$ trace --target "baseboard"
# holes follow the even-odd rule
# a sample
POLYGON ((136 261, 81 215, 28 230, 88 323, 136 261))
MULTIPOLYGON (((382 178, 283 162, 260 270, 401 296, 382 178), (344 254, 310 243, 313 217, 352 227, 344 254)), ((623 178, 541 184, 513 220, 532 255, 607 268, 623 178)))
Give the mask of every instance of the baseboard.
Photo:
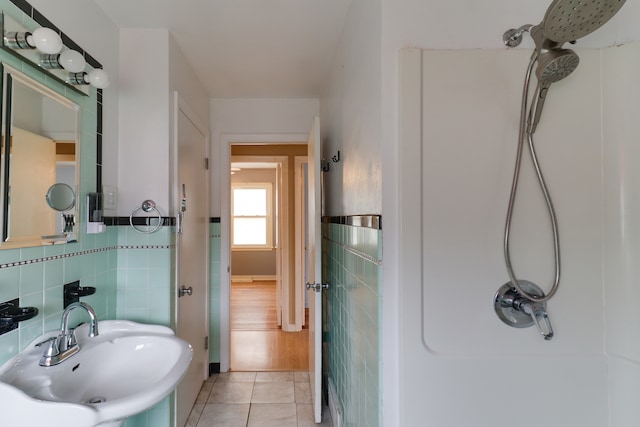
POLYGON ((282 330, 285 332, 300 332, 302 329, 303 328, 299 325, 293 324, 289 324, 283 323, 281 326, 282 330))
POLYGON ((209 376, 211 376, 214 374, 220 373, 220 367, 221 369, 220 363, 209 363, 209 376))
POLYGON ((329 408, 331 415, 333 427, 342 427, 342 415, 339 403, 337 399, 337 395, 335 387, 332 378, 329 377, 328 382, 328 400, 329 408))
POLYGON ((275 281, 278 277, 274 275, 234 275, 230 278, 232 282, 241 283, 251 283, 255 281, 275 281))

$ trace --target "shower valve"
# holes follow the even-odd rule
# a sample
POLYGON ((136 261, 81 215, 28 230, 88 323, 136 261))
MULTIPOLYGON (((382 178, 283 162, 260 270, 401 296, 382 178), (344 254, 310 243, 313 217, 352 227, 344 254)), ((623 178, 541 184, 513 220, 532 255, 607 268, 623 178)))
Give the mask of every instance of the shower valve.
MULTIPOLYGON (((535 325, 539 332, 545 340, 551 340, 554 334, 548 314, 546 310, 546 302, 534 301, 522 296, 510 282, 500 287, 494 298, 494 308, 499 318, 505 323, 510 326, 518 328, 526 328, 535 325)), ((520 279, 519 284, 528 294, 536 296, 545 296, 538 286, 530 282, 520 279)))

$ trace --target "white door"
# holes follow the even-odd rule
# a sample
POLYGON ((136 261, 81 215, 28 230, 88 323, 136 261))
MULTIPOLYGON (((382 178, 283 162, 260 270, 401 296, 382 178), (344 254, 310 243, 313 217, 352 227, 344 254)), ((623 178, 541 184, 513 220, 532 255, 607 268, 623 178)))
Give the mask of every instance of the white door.
POLYGON ((321 245, 321 210, 320 129, 319 117, 314 117, 308 143, 308 230, 309 234, 308 239, 309 258, 308 267, 308 284, 309 310, 309 362, 311 389, 314 411, 315 423, 321 423, 322 379, 322 275, 321 260, 322 256, 321 245))
POLYGON ((208 286, 209 232, 208 173, 206 164, 208 139, 206 131, 197 125, 187 107, 176 99, 178 106, 176 113, 177 133, 177 185, 178 195, 177 200, 178 220, 176 225, 177 281, 176 297, 177 301, 177 335, 192 345, 194 353, 191 364, 183 380, 177 388, 176 399, 176 427, 184 426, 207 373, 208 363, 208 286), (187 289, 180 297, 181 289, 187 289))

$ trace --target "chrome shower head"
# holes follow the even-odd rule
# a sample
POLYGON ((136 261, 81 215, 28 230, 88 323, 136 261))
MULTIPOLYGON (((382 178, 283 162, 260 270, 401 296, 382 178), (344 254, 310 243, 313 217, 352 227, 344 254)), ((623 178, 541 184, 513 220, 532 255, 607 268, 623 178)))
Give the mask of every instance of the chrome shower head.
POLYGON ((523 33, 529 31, 535 42, 537 50, 560 48, 564 42, 573 42, 595 31, 609 21, 620 9, 627 0, 553 0, 546 12, 543 21, 536 26, 524 25, 517 29, 511 29, 506 31, 503 36, 503 43, 509 47, 517 47, 521 42, 523 33))
POLYGON ((579 57, 575 52, 569 49, 554 49, 548 50, 541 53, 538 58, 538 65, 536 71, 536 76, 541 85, 547 86, 563 79, 573 72, 577 67, 579 63, 579 57))
POLYGON ((554 0, 547 10, 542 23, 539 25, 543 27, 544 37, 554 42, 561 43, 574 41, 587 35, 598 29, 611 19, 619 10, 624 4, 626 0, 554 0))
POLYGON ((539 122, 541 114, 550 85, 563 79, 573 72, 577 67, 579 63, 579 57, 574 51, 567 49, 554 49, 543 51, 538 57, 538 66, 536 70, 536 75, 538 82, 535 98, 530 109, 527 129, 527 133, 532 134, 534 133, 539 122))

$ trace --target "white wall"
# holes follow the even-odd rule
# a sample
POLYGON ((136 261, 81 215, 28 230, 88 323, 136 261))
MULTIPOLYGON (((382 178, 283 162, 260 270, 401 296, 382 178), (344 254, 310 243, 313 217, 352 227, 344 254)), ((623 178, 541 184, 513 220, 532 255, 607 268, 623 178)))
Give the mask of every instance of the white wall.
POLYGON ((121 63, 119 153, 118 214, 127 216, 146 199, 153 199, 164 216, 173 214, 174 210, 170 196, 171 146, 173 127, 173 92, 177 91, 197 116, 204 127, 208 127, 209 111, 208 97, 167 29, 122 29, 120 45, 121 63))
POLYGON ((321 110, 322 151, 326 160, 331 159, 339 150, 341 157, 340 163, 330 162, 330 171, 324 175, 326 187, 326 215, 382 214, 382 165, 384 161, 381 155, 381 54, 380 47, 382 31, 381 22, 381 0, 354 0, 351 4, 344 31, 334 62, 330 81, 322 99, 321 110))
POLYGON ((640 312, 637 305, 640 300, 640 287, 637 279, 640 273, 637 259, 640 252, 640 169, 638 165, 640 161, 640 125, 638 119, 640 115, 640 86, 638 79, 640 68, 640 42, 609 49, 604 52, 603 65, 604 174, 604 216, 605 244, 603 250, 604 255, 606 347, 609 358, 609 375, 611 418, 611 427, 634 427, 640 418, 640 409, 637 404, 637 397, 640 393, 640 341, 636 333, 640 328, 640 312))
POLYGON ((153 199, 164 216, 169 212, 169 126, 170 117, 169 94, 169 32, 164 29, 122 29, 120 35, 120 81, 119 106, 120 112, 118 171, 118 215, 127 216, 146 199, 153 199))

